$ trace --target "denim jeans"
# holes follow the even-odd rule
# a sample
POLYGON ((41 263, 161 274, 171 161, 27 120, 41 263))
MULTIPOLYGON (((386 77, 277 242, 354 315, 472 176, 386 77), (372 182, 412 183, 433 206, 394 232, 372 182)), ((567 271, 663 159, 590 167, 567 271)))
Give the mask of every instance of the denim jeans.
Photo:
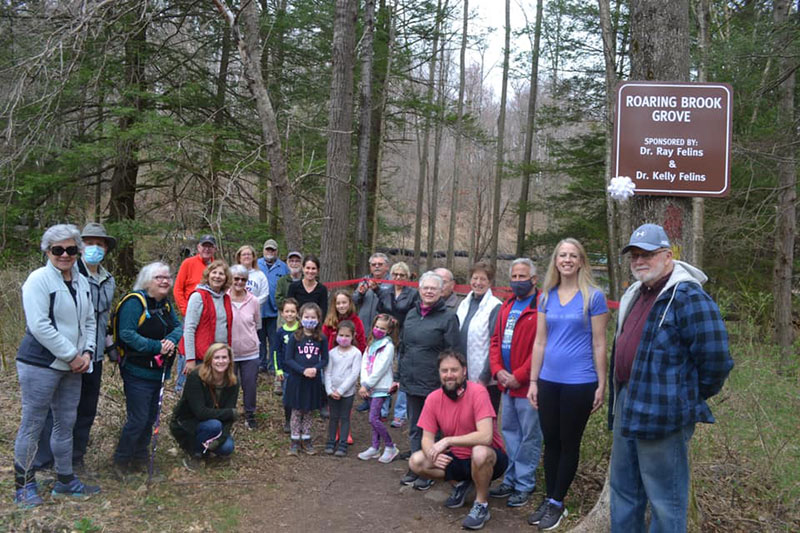
MULTIPOLYGON (((195 453, 202 453, 204 449, 202 444, 206 441, 213 438, 221 433, 223 429, 223 423, 216 419, 209 419, 198 423, 196 427, 195 442, 195 453)), ((213 453, 220 456, 227 456, 232 454, 234 450, 234 442, 232 437, 228 436, 220 437, 225 439, 213 453)))
MULTIPOLYGON (((90 431, 96 415, 101 383, 103 361, 94 361, 92 372, 81 374, 81 387, 79 404, 77 408, 76 419, 73 429, 73 444, 72 459, 73 465, 82 464, 87 450, 90 431)), ((39 440, 38 449, 34 463, 34 469, 39 470, 52 467, 54 460, 53 454, 50 448, 50 441, 53 425, 52 411, 48 411, 47 417, 39 440)))
POLYGON ((542 444, 542 434, 539 422, 538 411, 533 408, 526 397, 513 397, 507 392, 502 395, 502 433, 510 463, 505 473, 504 482, 514 487, 516 491, 530 492, 534 490, 536 481, 535 472, 540 459, 542 444))
POLYGON ((180 395, 183 389, 186 380, 186 376, 184 373, 184 369, 186 365, 186 359, 185 355, 178 354, 177 359, 176 381, 175 383, 174 392, 179 395, 180 395))
POLYGON ((395 401, 394 414, 394 418, 405 420, 407 417, 407 404, 406 393, 402 391, 398 391, 397 396, 395 401))
POLYGON ((688 498, 690 471, 688 455, 689 443, 694 431, 694 424, 690 424, 659 439, 651 440, 623 437, 621 427, 621 414, 627 399, 627 385, 619 388, 615 402, 615 412, 610 470, 611 532, 646 532, 645 510, 649 501, 651 509, 650 533, 671 532, 685 532, 687 528, 688 498))
POLYGON ((276 345, 275 339, 277 320, 277 316, 273 317, 262 317, 262 328, 258 330, 258 335, 260 343, 259 350, 260 369, 265 370, 274 371, 273 352, 276 345))
POLYGON ((32 467, 38 446, 38 441, 49 410, 53 415, 53 425, 50 445, 54 458, 56 473, 63 475, 72 474, 73 429, 76 419, 81 387, 81 375, 70 372, 61 371, 31 365, 17 361, 16 364, 21 392, 22 416, 14 447, 14 457, 17 470, 26 474, 33 472, 32 467))
POLYGON ((124 365, 121 369, 121 374, 123 381, 127 416, 126 421, 122 429, 118 445, 114 454, 114 463, 127 463, 133 460, 142 460, 148 458, 148 448, 152 434, 152 428, 156 418, 158 407, 158 401, 161 383, 158 381, 145 379, 132 375, 124 365))

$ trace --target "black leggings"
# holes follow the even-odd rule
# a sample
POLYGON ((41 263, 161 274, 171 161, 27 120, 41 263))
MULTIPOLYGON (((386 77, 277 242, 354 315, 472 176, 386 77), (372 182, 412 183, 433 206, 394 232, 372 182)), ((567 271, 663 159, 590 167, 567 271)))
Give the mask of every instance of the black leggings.
POLYGON ((557 501, 563 501, 576 473, 579 459, 581 439, 592 408, 597 382, 581 384, 562 384, 539 379, 538 384, 538 392, 539 418, 544 440, 544 465, 547 496, 557 501))

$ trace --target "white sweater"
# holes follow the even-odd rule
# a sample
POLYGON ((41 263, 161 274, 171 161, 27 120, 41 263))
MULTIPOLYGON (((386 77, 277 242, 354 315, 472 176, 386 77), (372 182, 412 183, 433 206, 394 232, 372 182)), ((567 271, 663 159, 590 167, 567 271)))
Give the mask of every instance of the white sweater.
POLYGON ((355 385, 360 373, 362 356, 361 352, 355 346, 351 346, 344 351, 341 346, 336 346, 329 351, 328 363, 323 374, 325 387, 327 394, 330 395, 337 391, 343 397, 348 397, 355 394, 355 385))

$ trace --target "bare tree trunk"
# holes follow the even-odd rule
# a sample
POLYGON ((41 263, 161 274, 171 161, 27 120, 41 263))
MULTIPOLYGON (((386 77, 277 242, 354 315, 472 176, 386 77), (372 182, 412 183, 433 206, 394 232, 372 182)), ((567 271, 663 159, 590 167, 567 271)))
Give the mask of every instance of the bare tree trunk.
MULTIPOLYGON (((631 80, 688 81, 689 69, 689 21, 688 0, 676 0, 669 2, 658 0, 631 0, 631 80)), ((631 209, 632 226, 637 226, 645 222, 662 224, 670 239, 676 257, 691 262, 693 224, 690 198, 659 196, 633 195, 631 209)))
POLYGON ((498 250, 499 230, 501 215, 501 202, 502 182, 504 170, 504 144, 506 109, 509 66, 510 46, 510 0, 505 0, 505 39, 503 61, 503 71, 500 107, 498 121, 498 133, 496 154, 495 181, 493 200, 493 214, 490 259, 492 266, 496 269, 498 250))
MULTIPOLYGON (((223 24, 219 69, 216 82, 215 109, 213 123, 218 130, 223 128, 226 121, 224 110, 227 87, 227 77, 231 45, 230 30, 228 24, 223 24)), ((215 135, 211 150, 209 166, 209 177, 205 192, 206 196, 203 212, 206 219, 211 219, 215 211, 218 189, 220 160, 223 148, 219 135, 215 135)))
MULTIPOLYGON (((444 125, 445 95, 449 65, 445 62, 444 46, 440 46, 439 79, 437 90, 437 110, 436 123, 434 129, 434 161, 429 202, 428 246, 427 267, 428 271, 434 267, 434 261, 436 230, 438 211, 438 205, 440 201, 439 180, 441 157, 441 148, 444 125)), ((445 12, 447 9, 447 2, 445 2, 445 12)))
POLYGON ((326 170, 327 180, 321 250, 322 271, 320 275, 323 280, 342 279, 346 274, 348 212, 351 178, 351 144, 353 117, 353 76, 355 37, 355 26, 357 15, 357 0, 336 0, 332 54, 332 73, 326 170))
MULTIPOLYGON (((606 114, 605 129, 606 135, 605 158, 605 183, 607 188, 610 184, 612 167, 612 141, 614 128, 615 106, 615 95, 617 80, 616 53, 616 28, 612 27, 609 0, 598 0, 605 65, 606 93, 606 114)), ((621 293, 621 268, 619 260, 619 252, 620 248, 617 228, 616 205, 610 196, 606 193, 606 221, 608 234, 607 251, 607 260, 609 279, 610 298, 617 300, 621 293)))
MULTIPOLYGON (((463 134, 462 130, 463 124, 463 113, 465 89, 466 67, 466 53, 468 33, 469 1, 464 0, 463 7, 463 14, 462 35, 460 51, 459 91, 455 129, 455 147, 452 184, 451 204, 450 208, 446 265, 452 271, 454 263, 454 247, 458 208, 458 190, 461 171, 462 144, 463 134)), ((478 231, 477 227, 473 227, 472 232, 478 231)))
POLYGON ((394 47, 395 25, 395 19, 393 10, 390 6, 387 10, 388 22, 388 32, 389 30, 386 63, 386 68, 381 89, 381 102, 377 120, 378 124, 373 119, 373 132, 377 137, 377 142, 374 167, 374 189, 371 193, 370 215, 372 222, 370 251, 376 250, 379 217, 377 208, 380 196, 380 181, 383 155, 384 143, 381 125, 386 112, 388 95, 388 84, 391 76, 394 47))
POLYGON ((527 114, 526 134, 522 165, 523 171, 520 195, 518 206, 518 221, 516 251, 516 257, 522 257, 525 253, 525 238, 527 222, 527 214, 529 210, 529 194, 531 171, 533 140, 535 133, 536 104, 538 93, 538 69, 542 20, 543 0, 537 0, 536 14, 532 52, 530 87, 527 114))
MULTIPOLYGON (((710 0, 693 0, 692 6, 695 12, 698 34, 698 45, 700 53, 700 62, 698 70, 698 82, 707 82, 708 54, 711 42, 709 29, 710 15, 710 0)), ((704 241, 704 215, 705 209, 704 198, 695 196, 692 200, 693 224, 693 250, 694 264, 701 268, 703 263, 704 241)), ((754 106, 755 110, 759 106, 754 106)))
MULTIPOLYGON (((138 141, 130 139, 119 140, 115 164, 111 179, 111 190, 109 208, 109 222, 135 221, 135 201, 139 164, 137 152, 139 148, 138 141)), ((147 43, 147 24, 142 22, 140 28, 131 35, 125 43, 125 74, 126 90, 123 97, 126 102, 126 107, 136 109, 138 113, 129 113, 122 116, 119 121, 119 129, 123 132, 130 130, 134 125, 140 113, 144 111, 145 105, 141 95, 146 91, 145 68, 145 50, 147 43)), ((134 260, 134 242, 123 242, 115 253, 118 268, 124 277, 133 279, 137 270, 134 260)), ((147 10, 146 4, 143 4, 142 10, 147 10)), ((141 20, 147 20, 144 12, 141 20)))
MULTIPOLYGON (((797 142, 794 95, 796 79, 794 59, 788 54, 781 54, 778 63, 778 74, 785 77, 778 87, 778 145, 774 151, 779 157, 777 166, 778 180, 778 195, 775 240, 775 257, 773 277, 775 328, 776 341, 781 349, 780 369, 788 368, 794 337, 792 318, 792 280, 795 242, 796 238, 796 205, 797 199, 796 148, 797 142)), ((797 35, 797 15, 790 18, 792 0, 783 0, 774 3, 773 18, 775 25, 775 51, 784 50, 797 35)))
POLYGON ((357 249, 356 271, 366 271, 370 248, 368 229, 369 179, 369 161, 372 127, 372 70, 374 51, 373 43, 374 35, 374 20, 375 4, 374 0, 365 0, 364 7, 364 31, 361 43, 362 68, 361 77, 360 127, 358 155, 358 217, 356 241, 357 249))
MULTIPOLYGON (((262 77, 261 62, 261 48, 259 36, 259 17, 258 8, 255 2, 245 2, 239 15, 242 19, 245 31, 241 33, 237 24, 237 15, 221 0, 213 1, 230 26, 240 54, 249 91, 254 98, 270 166, 270 179, 272 186, 272 193, 277 199, 281 213, 295 213, 295 201, 290 189, 288 178, 288 169, 285 155, 282 149, 274 111, 262 77)), ((289 249, 302 249, 302 240, 301 225, 291 217, 285 216, 283 220, 283 232, 289 249)))
POLYGON ((419 272, 421 251, 421 244, 422 214, 425 184, 427 176, 430 132, 430 117, 429 110, 433 102, 433 95, 435 82, 436 66, 439 44, 442 10, 442 0, 437 0, 436 18, 432 46, 431 59, 429 65, 428 83, 425 100, 426 106, 421 155, 419 165, 419 176, 417 194, 417 204, 416 208, 413 267, 419 272))

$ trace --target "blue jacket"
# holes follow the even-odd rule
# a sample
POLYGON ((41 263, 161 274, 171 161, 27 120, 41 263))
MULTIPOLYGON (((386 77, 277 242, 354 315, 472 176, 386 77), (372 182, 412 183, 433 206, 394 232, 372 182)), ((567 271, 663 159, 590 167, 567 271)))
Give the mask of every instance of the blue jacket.
POLYGON ((267 300, 261 307, 261 314, 262 318, 268 318, 277 317, 278 311, 275 298, 277 286, 277 281, 283 276, 289 273, 289 269, 286 263, 277 258, 271 266, 267 264, 265 259, 262 257, 257 260, 258 268, 264 273, 267 278, 269 286, 269 296, 267 300))
MULTIPOLYGON (((620 423, 623 436, 632 438, 658 439, 687 425, 699 422, 714 423, 714 418, 705 400, 719 392, 734 363, 729 353, 727 331, 717 306, 700 285, 708 279, 702 271, 684 262, 674 260, 674 269, 648 315, 634 360, 628 385, 628 399, 619 421, 613 418, 614 387, 614 356, 613 351, 610 366, 610 392, 609 425, 620 423)), ((641 282, 629 286, 620 303, 617 337, 640 291, 641 282)))

